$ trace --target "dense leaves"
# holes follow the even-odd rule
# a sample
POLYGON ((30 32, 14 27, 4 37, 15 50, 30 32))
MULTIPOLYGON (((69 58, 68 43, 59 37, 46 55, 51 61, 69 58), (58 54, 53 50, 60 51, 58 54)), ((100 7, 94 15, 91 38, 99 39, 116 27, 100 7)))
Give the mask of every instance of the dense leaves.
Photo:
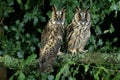
MULTIPOLYGON (((86 49, 88 49, 91 53, 95 51, 98 52, 107 52, 111 53, 115 52, 119 53, 120 52, 119 41, 120 43, 119 30, 120 23, 119 25, 120 18, 119 20, 120 14, 120 1, 118 0, 85 0, 35 0, 37 1, 31 0, 0 0, 0 55, 2 56, 7 55, 14 56, 12 57, 23 59, 23 64, 19 64, 22 66, 21 67, 25 64, 29 64, 31 61, 36 59, 36 55, 38 56, 39 54, 40 40, 41 33, 48 21, 50 17, 51 13, 51 6, 55 5, 59 8, 63 7, 64 5, 66 8, 66 25, 70 23, 73 16, 74 15, 75 7, 78 6, 82 9, 85 9, 89 7, 92 18, 91 36, 89 41, 87 44, 86 49)), ((120 73, 113 70, 108 70, 109 67, 105 67, 102 65, 98 65, 92 66, 88 64, 83 65, 79 64, 76 64, 70 57, 70 61, 66 62, 65 60, 65 64, 61 65, 58 70, 58 73, 56 73, 56 77, 54 74, 46 75, 42 75, 42 79, 46 79, 51 80, 55 79, 56 80, 66 80, 64 79, 73 80, 77 80, 78 73, 79 75, 80 73, 82 79, 86 78, 82 76, 90 75, 89 76, 88 78, 92 76, 95 80, 99 80, 103 79, 108 80, 110 79, 111 75, 114 75, 113 80, 120 79, 119 75, 120 73), (79 71, 81 67, 85 69, 84 70, 83 72, 79 72, 79 71)), ((10 80, 14 80, 14 78, 20 80, 35 80, 39 78, 38 73, 33 71, 29 74, 26 74, 20 69, 13 74, 13 76, 8 76, 11 77, 10 80)), ((110 69, 112 68, 110 65, 110 69)), ((118 69, 118 67, 115 68, 118 69)))

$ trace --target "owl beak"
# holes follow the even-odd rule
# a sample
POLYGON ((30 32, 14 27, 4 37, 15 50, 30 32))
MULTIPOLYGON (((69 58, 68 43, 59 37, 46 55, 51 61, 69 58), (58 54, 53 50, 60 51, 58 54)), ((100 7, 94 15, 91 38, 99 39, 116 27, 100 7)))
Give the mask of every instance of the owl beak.
POLYGON ((81 24, 84 25, 85 25, 86 21, 85 19, 81 19, 81 24))
POLYGON ((62 20, 59 16, 57 19, 57 23, 60 24, 61 24, 62 20))
POLYGON ((57 19, 58 22, 61 22, 62 20, 59 16, 57 19))
POLYGON ((82 25, 85 25, 85 22, 82 22, 82 25))

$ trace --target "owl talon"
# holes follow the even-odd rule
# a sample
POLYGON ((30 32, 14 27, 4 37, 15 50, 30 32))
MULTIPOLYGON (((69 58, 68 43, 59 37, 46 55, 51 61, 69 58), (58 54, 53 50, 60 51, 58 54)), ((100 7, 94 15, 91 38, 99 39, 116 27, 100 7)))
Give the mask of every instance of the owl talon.
POLYGON ((64 53, 59 51, 57 54, 58 56, 63 54, 64 53))
POLYGON ((79 52, 85 53, 89 51, 87 50, 79 50, 79 52))

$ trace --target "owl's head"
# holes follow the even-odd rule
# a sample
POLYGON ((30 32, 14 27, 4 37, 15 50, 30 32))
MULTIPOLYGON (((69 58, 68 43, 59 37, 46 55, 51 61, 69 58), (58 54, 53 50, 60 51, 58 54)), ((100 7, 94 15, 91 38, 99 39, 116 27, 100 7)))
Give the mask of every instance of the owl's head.
POLYGON ((90 14, 88 9, 84 10, 82 10, 78 7, 76 7, 76 11, 74 17, 74 19, 78 26, 79 25, 86 26, 90 24, 91 19, 90 14))
POLYGON ((66 12, 65 8, 66 7, 64 7, 59 10, 55 7, 57 6, 53 6, 52 9, 53 10, 52 13, 51 17, 52 23, 53 24, 59 24, 64 25, 65 19, 65 10, 66 12))

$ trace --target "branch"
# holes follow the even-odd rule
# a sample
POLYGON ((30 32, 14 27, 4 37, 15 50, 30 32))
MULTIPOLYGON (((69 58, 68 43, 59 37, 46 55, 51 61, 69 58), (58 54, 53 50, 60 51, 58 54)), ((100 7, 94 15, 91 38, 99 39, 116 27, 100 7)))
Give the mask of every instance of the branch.
POLYGON ((14 58, 10 56, 6 55, 2 57, 0 55, 0 66, 2 64, 4 66, 10 69, 17 70, 23 69, 22 70, 24 71, 22 72, 28 73, 29 71, 38 70, 38 60, 37 59, 33 61, 29 64, 25 64, 22 69, 21 66, 23 62, 23 60, 21 59, 14 58))
MULTIPOLYGON (((120 54, 116 53, 111 53, 113 54, 107 53, 80 53, 74 56, 71 56, 71 54, 65 54, 58 56, 54 65, 54 66, 58 66, 63 64, 64 63, 68 62, 70 60, 74 61, 76 63, 88 63, 103 64, 120 64, 120 54)), ((23 61, 22 59, 17 59, 7 55, 2 57, 0 55, 0 65, 2 64, 4 66, 10 69, 17 70, 23 69, 21 70, 24 70, 22 71, 26 73, 27 71, 27 73, 34 70, 35 71, 37 71, 39 68, 38 63, 39 63, 38 59, 36 59, 29 64, 24 65, 22 69, 21 67, 21 65, 23 61)))
POLYGON ((120 54, 118 53, 86 53, 88 54, 84 54, 80 56, 81 60, 80 61, 85 63, 89 63, 102 64, 119 64, 120 62, 120 54))
POLYGON ((114 64, 112 65, 120 64, 120 54, 118 53, 78 53, 77 55, 73 56, 70 55, 72 54, 68 54, 62 55, 58 57, 58 61, 56 62, 60 62, 62 63, 56 65, 60 65, 64 62, 67 62, 71 60, 75 62, 76 63, 85 63, 89 64, 87 63, 93 64, 91 63, 100 64, 108 64, 106 65, 114 64))

